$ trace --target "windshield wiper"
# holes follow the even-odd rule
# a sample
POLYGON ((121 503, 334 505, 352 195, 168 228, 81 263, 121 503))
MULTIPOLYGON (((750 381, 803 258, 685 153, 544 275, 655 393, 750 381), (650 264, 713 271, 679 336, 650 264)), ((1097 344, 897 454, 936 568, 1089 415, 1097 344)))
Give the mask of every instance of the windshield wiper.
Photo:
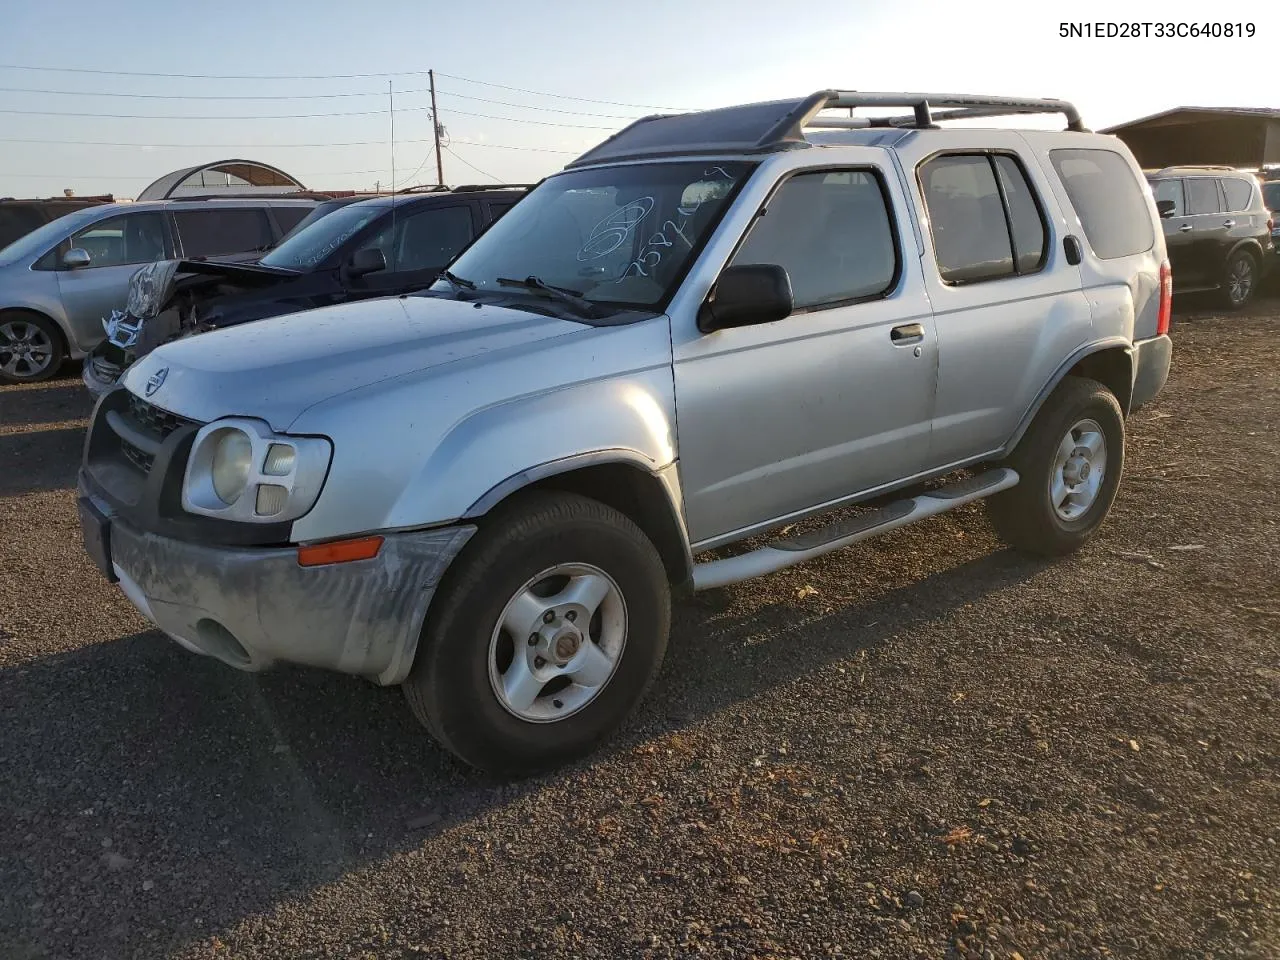
POLYGON ((469 280, 456 276, 448 270, 444 270, 441 274, 441 276, 456 287, 461 289, 476 290, 476 284, 469 280))
POLYGON ((547 284, 539 278, 531 275, 522 280, 502 277, 496 278, 496 282, 500 285, 509 286, 517 286, 541 292, 558 301, 573 307, 587 317, 593 319, 598 316, 596 305, 590 301, 583 298, 580 292, 547 284))

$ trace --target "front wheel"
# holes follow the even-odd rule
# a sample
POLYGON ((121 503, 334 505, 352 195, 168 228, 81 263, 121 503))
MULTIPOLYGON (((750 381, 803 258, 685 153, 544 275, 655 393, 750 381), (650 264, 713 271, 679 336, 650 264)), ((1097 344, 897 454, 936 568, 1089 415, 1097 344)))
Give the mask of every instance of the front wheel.
POLYGON ((1226 266, 1223 289, 1223 299, 1226 306, 1231 309, 1242 309, 1253 297, 1259 277, 1258 263, 1252 255, 1244 251, 1239 251, 1230 257, 1226 266))
POLYGON ((55 324, 40 315, 15 311, 0 314, 0 383, 33 383, 48 379, 58 371, 64 356, 61 334, 55 324))
POLYGON ((491 514, 448 573, 432 605, 413 670, 403 686, 412 711, 444 746, 473 767, 499 775, 525 774, 557 765, 587 754, 615 730, 638 703, 657 674, 665 652, 670 621, 670 595, 665 570, 655 547, 627 516, 596 501, 576 495, 534 493, 491 514))
POLYGON ((1051 394, 1007 463, 1021 475, 1017 486, 988 498, 988 512, 998 533, 1008 544, 1023 551, 1048 556, 1062 555, 1078 549, 1102 524, 1116 496, 1124 460, 1124 419, 1116 397, 1104 385, 1086 378, 1068 377, 1051 394))

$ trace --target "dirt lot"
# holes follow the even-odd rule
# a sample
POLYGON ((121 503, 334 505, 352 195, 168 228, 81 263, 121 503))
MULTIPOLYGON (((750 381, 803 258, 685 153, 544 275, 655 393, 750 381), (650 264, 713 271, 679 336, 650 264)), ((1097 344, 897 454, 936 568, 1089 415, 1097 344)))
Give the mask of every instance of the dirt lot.
POLYGON ((1184 312, 1175 321, 1175 370, 1165 395, 1131 420, 1126 478, 1105 532, 1079 556, 1051 565, 1002 550, 978 506, 775 576, 680 604, 662 681, 622 738, 590 763, 538 780, 502 785, 461 769, 417 730, 397 692, 321 673, 285 669, 254 678, 187 654, 155 632, 92 569, 79 548, 72 487, 88 401, 76 378, 0 393, 0 950, 3 958, 260 957, 585 957, 1280 958, 1280 465, 1280 301, 1267 301, 1243 317, 1184 312))

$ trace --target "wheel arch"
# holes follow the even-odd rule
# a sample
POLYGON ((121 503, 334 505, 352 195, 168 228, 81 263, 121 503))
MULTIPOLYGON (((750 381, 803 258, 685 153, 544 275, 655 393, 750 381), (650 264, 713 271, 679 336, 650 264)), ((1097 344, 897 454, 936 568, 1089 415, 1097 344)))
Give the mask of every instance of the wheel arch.
POLYGON ((677 463, 655 470, 649 462, 627 450, 599 450, 551 462, 522 471, 490 489, 467 510, 464 519, 483 521, 484 515, 513 498, 534 491, 557 491, 574 493, 599 501, 620 511, 636 523, 657 549, 673 587, 683 588, 692 583, 692 558, 682 512, 677 463))
POLYGON ((1067 376, 1077 376, 1096 380, 1108 388, 1116 397, 1125 416, 1129 413, 1132 399, 1134 372, 1133 346, 1127 339, 1116 337, 1090 343, 1079 348, 1063 362, 1037 394, 1035 399, 1020 421, 1016 430, 1004 447, 1005 455, 1013 450, 1025 434, 1049 397, 1067 376))
POLYGON ((1242 251, 1247 252, 1254 257, 1256 267, 1261 267, 1264 262, 1264 252, 1261 244, 1256 238, 1250 237, 1239 240, 1232 246, 1223 262, 1224 266, 1238 253, 1242 251))

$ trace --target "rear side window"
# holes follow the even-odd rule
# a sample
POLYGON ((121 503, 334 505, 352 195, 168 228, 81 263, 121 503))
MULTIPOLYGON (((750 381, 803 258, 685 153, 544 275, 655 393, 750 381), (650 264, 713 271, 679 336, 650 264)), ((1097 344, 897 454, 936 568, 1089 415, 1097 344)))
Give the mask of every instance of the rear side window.
POLYGON ((1252 186, 1248 181, 1238 178, 1223 178, 1221 182, 1225 196, 1227 212, 1242 212, 1249 209, 1252 197, 1252 186))
POLYGON ((1129 164, 1120 154, 1104 149, 1059 149, 1050 151, 1050 159, 1080 220, 1090 247, 1099 259, 1112 259, 1146 252, 1153 246, 1155 236, 1145 196, 1129 164))
POLYGON ((264 210, 260 208, 185 210, 174 214, 185 258, 202 258, 267 249, 273 242, 273 235, 264 210))
POLYGON ((1037 271, 1046 254, 1046 230, 1037 199, 1021 167, 1015 159, 1006 155, 960 154, 939 156, 922 164, 919 170, 920 184, 926 205, 939 273, 945 282, 966 283, 1002 278, 1037 271))
POLYGON ((1187 197, 1187 212, 1189 216, 1221 213, 1221 207, 1216 178, 1190 178, 1185 181, 1187 197))
POLYGON ((886 196, 877 175, 866 170, 804 172, 788 178, 775 192, 762 209, 745 241, 733 257, 732 265, 775 264, 783 266, 790 276, 795 309, 815 308, 882 296, 893 286, 898 270, 897 249, 886 196))

